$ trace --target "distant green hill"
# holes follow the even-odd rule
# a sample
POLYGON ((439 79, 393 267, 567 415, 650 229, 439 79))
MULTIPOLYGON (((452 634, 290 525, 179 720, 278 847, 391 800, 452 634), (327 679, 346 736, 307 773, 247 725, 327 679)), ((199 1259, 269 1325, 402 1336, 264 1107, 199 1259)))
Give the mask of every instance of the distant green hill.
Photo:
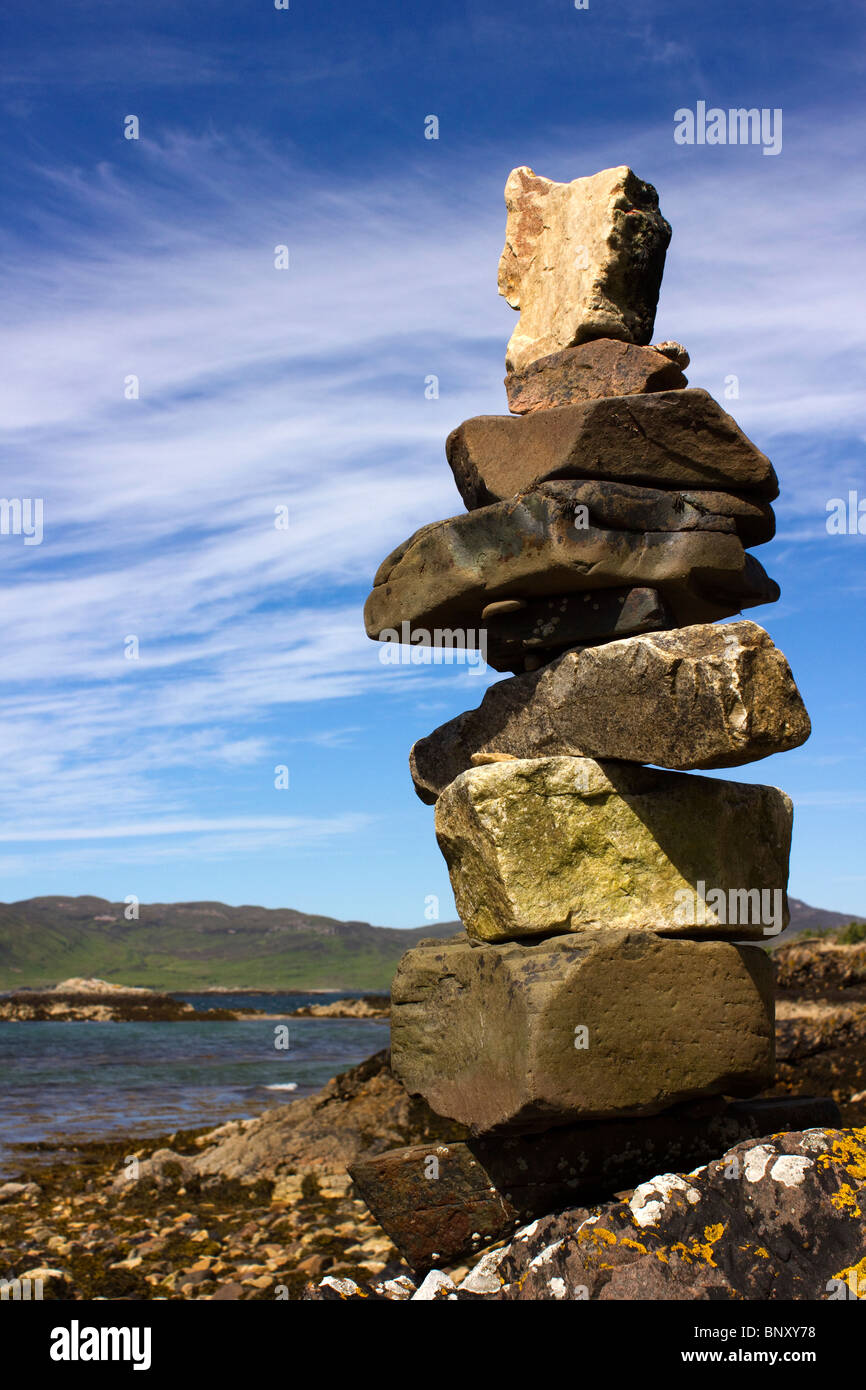
POLYGON ((789 897, 790 924, 774 941, 772 945, 789 944, 794 937, 805 931, 814 932, 836 932, 845 928, 853 921, 864 921, 862 914, 844 913, 812 907, 801 900, 789 897))
MULTIPOLYGON (((382 928, 358 921, 346 922, 296 911, 248 906, 233 907, 217 902, 141 905, 137 922, 124 919, 125 906, 94 897, 42 897, 0 906, 0 990, 50 985, 72 976, 96 976, 118 984, 143 985, 162 990, 193 990, 216 986, 276 990, 338 989, 387 990, 399 957, 424 936, 447 937, 460 930, 460 922, 434 923, 412 930, 382 928)), ((804 929, 828 929, 845 925, 855 914, 833 913, 791 898, 791 926, 773 945, 804 929)))
POLYGON ((73 976, 96 976, 114 982, 170 990, 190 990, 216 986, 278 990, 335 989, 386 990, 400 955, 424 936, 448 936, 461 929, 459 922, 433 923, 415 930, 380 928, 364 922, 345 922, 286 909, 267 909, 255 906, 234 907, 215 902, 140 905, 138 921, 124 920, 125 905, 87 896, 70 898, 42 897, 0 906, 0 990, 49 985, 73 976))

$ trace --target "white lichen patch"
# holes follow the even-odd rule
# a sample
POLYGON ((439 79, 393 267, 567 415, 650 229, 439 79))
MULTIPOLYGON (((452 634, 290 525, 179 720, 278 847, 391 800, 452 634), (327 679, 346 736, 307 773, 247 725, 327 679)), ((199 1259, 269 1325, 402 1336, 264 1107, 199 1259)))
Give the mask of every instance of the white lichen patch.
POLYGON ((598 1215, 587 1217, 584 1221, 583 1220, 577 1228, 575 1234, 576 1238, 584 1228, 598 1222, 600 1218, 598 1215))
POLYGON ((433 1269, 429 1272, 422 1283, 413 1295, 411 1301, 432 1301, 442 1298, 450 1298, 457 1288, 448 1275, 441 1271, 433 1269))
POLYGON ((540 1223, 536 1220, 529 1225, 518 1230, 515 1234, 514 1240, 528 1241, 534 1235, 540 1223))
POLYGON ((763 1178, 770 1159, 775 1157, 777 1151, 769 1145, 758 1145, 748 1150, 743 1156, 743 1174, 746 1181, 752 1183, 758 1182, 763 1178))
POLYGON ((636 1188, 628 1204, 636 1222, 642 1228, 656 1224, 662 1215, 673 1192, 682 1191, 690 1204, 696 1204, 700 1199, 700 1193, 681 1177, 675 1174, 663 1174, 636 1188))
POLYGON ((537 1268, 549 1262, 553 1255, 562 1245, 563 1241, 561 1239, 544 1248, 530 1263, 529 1268, 537 1268))
POLYGON ((564 1280, 558 1277, 554 1277, 549 1282, 549 1288, 553 1297, 558 1300, 565 1299, 567 1292, 567 1288, 564 1280))
POLYGON ((341 1297, 348 1298, 358 1295, 361 1291, 357 1283, 353 1280, 349 1278, 339 1278, 332 1276, 325 1276, 321 1281, 319 1285, 320 1288, 324 1287, 329 1288, 338 1293, 341 1297))
POLYGON ((810 1153, 817 1152, 826 1152, 829 1146, 824 1130, 818 1129, 811 1129, 803 1133, 801 1140, 801 1147, 810 1153))
POLYGON ((804 1180, 807 1171, 814 1166, 814 1160, 807 1157, 794 1155, 785 1155, 777 1159, 770 1170, 770 1178, 789 1188, 799 1186, 804 1180))
POLYGON ((498 1292, 501 1286, 501 1281, 497 1273, 498 1267, 507 1251, 505 1248, 486 1252, 459 1286, 460 1290, 478 1294, 485 1294, 498 1292))

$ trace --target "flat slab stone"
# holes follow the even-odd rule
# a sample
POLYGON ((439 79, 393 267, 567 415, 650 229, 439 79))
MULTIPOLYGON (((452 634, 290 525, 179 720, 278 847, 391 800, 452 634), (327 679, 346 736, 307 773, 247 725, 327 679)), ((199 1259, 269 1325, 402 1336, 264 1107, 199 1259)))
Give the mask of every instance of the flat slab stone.
POLYGON ((717 531, 738 535, 746 547, 764 544, 775 535, 775 517, 770 505, 746 494, 693 488, 663 489, 615 481, 593 480, 550 480, 539 484, 539 490, 545 495, 560 498, 573 508, 576 528, 584 524, 641 532, 664 531, 717 531))
MULTIPOLYGON (((531 1131, 581 1121, 656 1113, 678 1103, 706 1095, 750 1096, 772 1082, 774 1041, 772 969, 768 954, 759 948, 718 941, 673 940, 648 932, 603 929, 576 935, 553 936, 538 942, 488 943, 465 936, 425 942, 403 955, 392 982, 391 1067, 410 1094, 422 1096, 435 1112, 467 1125, 475 1134, 504 1129, 531 1131)), ((476 769, 483 774, 513 765, 476 769)))
POLYGON ((470 935, 491 942, 537 935, 623 928, 681 936, 772 940, 789 922, 786 891, 793 811, 790 798, 776 788, 646 768, 633 763, 553 756, 469 768, 448 785, 436 801, 435 825, 438 843, 447 863, 459 915, 470 935))
POLYGON ((687 387, 687 380, 677 363, 653 348, 611 339, 600 339, 565 349, 532 362, 521 371, 509 373, 505 379, 509 410, 520 415, 603 397, 680 389, 687 387))
POLYGON ((615 588, 646 587, 658 590, 678 625, 715 621, 760 603, 775 601, 780 591, 753 556, 747 554, 739 537, 723 530, 638 531, 576 524, 574 489, 564 482, 550 482, 527 494, 421 528, 382 562, 365 606, 366 633, 375 640, 396 640, 392 635, 405 622, 431 637, 432 628, 476 631, 483 626, 480 614, 491 602, 509 598, 528 600, 615 588))
POLYGON ((734 421, 705 390, 692 388, 647 394, 606 397, 522 416, 481 416, 465 421, 446 440, 446 454, 462 499, 470 510, 512 497, 531 488, 537 481, 552 478, 607 479, 665 488, 692 488, 750 492, 769 502, 778 495, 778 481, 770 460, 749 441, 734 421))
POLYGON ((373 1215, 413 1269, 453 1262, 509 1235, 520 1225, 580 1201, 604 1200, 622 1189, 633 1188, 660 1172, 687 1171, 711 1160, 741 1141, 788 1131, 840 1125, 839 1109, 831 1099, 802 1097, 720 1102, 716 1113, 702 1114, 702 1103, 636 1119, 560 1127, 540 1134, 512 1135, 437 1145, 414 1145, 355 1160, 348 1171, 373 1215))
POLYGON ((644 763, 684 771, 738 766, 803 744, 810 735, 811 723, 787 662, 762 627, 746 620, 721 626, 703 624, 664 632, 653 632, 567 652, 538 671, 499 682, 488 689, 479 707, 458 716, 415 744, 409 757, 413 781, 421 799, 431 804, 454 779, 472 765, 473 755, 495 751, 522 759, 566 755, 644 763))
POLYGON ((521 370, 531 361, 577 343, 596 338, 614 338, 644 344, 650 341, 671 227, 659 212, 657 191, 624 165, 566 183, 552 182, 525 166, 513 169, 504 188, 507 213, 505 244, 498 270, 498 290, 512 307, 520 310, 520 320, 508 344, 506 363, 509 370, 521 370))

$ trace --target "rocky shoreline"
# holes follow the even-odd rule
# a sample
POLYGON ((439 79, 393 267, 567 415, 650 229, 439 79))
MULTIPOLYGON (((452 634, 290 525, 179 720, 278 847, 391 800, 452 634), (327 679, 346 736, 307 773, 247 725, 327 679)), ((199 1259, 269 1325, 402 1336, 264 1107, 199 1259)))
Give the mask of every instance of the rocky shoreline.
POLYGON ((236 1017, 235 1011, 221 1009, 196 1010, 192 1004, 144 987, 121 986, 96 978, 73 978, 48 989, 21 989, 0 997, 0 1022, 110 1022, 125 1021, 134 1022, 229 1021, 236 1017))
MULTIPOLYGON (((467 1131, 434 1115, 421 1101, 411 1099, 390 1071, 388 1053, 380 1053, 331 1081, 317 1094, 226 1125, 140 1141, 79 1145, 71 1161, 23 1168, 13 1183, 0 1184, 0 1279, 42 1278, 45 1299, 280 1299, 370 1297, 450 1297, 469 1278, 471 1284, 458 1296, 493 1296, 522 1250, 533 1260, 541 1251, 535 1234, 497 1241, 470 1259, 439 1263, 424 1292, 425 1270, 411 1269, 373 1217, 347 1174, 355 1162, 406 1145, 446 1145, 464 1141, 467 1131), (493 1272, 482 1289, 470 1269, 485 1256, 493 1272)), ((769 1096, 830 1095, 839 1107, 841 1125, 827 1142, 845 1148, 855 1190, 866 1178, 866 981, 861 977, 866 948, 818 941, 781 947, 774 954, 780 989, 777 1082, 769 1096), (839 979, 846 979, 844 1005, 834 997, 839 979), (796 978, 800 994, 783 987, 796 978)), ((695 1297, 716 1278, 712 1265, 683 1264, 675 1289, 640 1292, 623 1272, 624 1288, 605 1297, 695 1297)), ((631 1193, 611 1193, 581 1218, 620 1238, 631 1193)), ((782 1186, 773 1191, 780 1222, 811 1220, 803 1202, 807 1189, 782 1186)), ((760 1255, 739 1255, 723 1241, 712 1258, 741 1273, 743 1297, 768 1297, 747 1291, 760 1255)), ((826 1184, 814 1193, 813 1220, 826 1221, 836 1211, 826 1184)), ((771 1142, 776 1159, 810 1156, 791 1135, 771 1142)), ((711 1173, 704 1199, 715 1212, 723 1188, 711 1173)), ((549 1234, 560 1217, 554 1212, 536 1226, 549 1234)), ((571 1208, 552 1244, 575 1219, 571 1208)), ((551 1265, 549 1279, 572 1278, 551 1265)), ((675 1224, 669 1232, 674 1245, 684 1234, 675 1224)), ((557 1297, 546 1285, 532 1296, 557 1297)), ((745 1153, 766 1135, 739 1146, 745 1153)), ((646 1172, 647 1184, 663 1169, 646 1172)))
POLYGON ((411 1273, 353 1188, 345 1167, 362 1152, 377 1152, 397 1144, 460 1137, 460 1133, 410 1098, 389 1072, 387 1053, 380 1053, 330 1082, 316 1095, 268 1110, 256 1118, 139 1142, 81 1144, 72 1161, 22 1170, 17 1180, 0 1185, 0 1280, 41 1279, 44 1299, 300 1299, 307 1284, 327 1274, 359 1280, 407 1276, 411 1273))
POLYGON ((371 995, 356 999, 347 999, 337 1000, 327 1004, 316 1004, 303 1006, 293 1011, 290 1016, 297 1018, 340 1018, 381 1019, 390 1017, 390 997, 386 995, 371 995))
POLYGON ((386 995, 370 995, 359 998, 342 998, 323 1004, 306 1005, 285 1013, 275 1013, 265 1008, 232 1009, 220 1008, 202 1009, 168 994, 142 987, 118 986, 97 978, 79 979, 75 978, 48 989, 23 988, 0 996, 0 1021, 5 1022, 115 1022, 119 1021, 138 1022, 216 1022, 263 1018, 380 1019, 390 1017, 390 998, 386 995))

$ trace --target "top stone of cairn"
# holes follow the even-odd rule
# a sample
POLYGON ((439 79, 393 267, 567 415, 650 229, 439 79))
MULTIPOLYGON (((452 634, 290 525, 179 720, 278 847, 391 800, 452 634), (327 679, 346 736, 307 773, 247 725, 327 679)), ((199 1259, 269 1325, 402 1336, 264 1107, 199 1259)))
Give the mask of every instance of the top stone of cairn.
POLYGON ((505 187, 507 213, 506 238, 498 273, 499 292, 521 315, 505 357, 508 371, 520 371, 531 362, 570 346, 603 337, 645 345, 650 341, 671 227, 659 212, 657 191, 624 165, 561 184, 542 177, 526 166, 512 170, 505 187))

